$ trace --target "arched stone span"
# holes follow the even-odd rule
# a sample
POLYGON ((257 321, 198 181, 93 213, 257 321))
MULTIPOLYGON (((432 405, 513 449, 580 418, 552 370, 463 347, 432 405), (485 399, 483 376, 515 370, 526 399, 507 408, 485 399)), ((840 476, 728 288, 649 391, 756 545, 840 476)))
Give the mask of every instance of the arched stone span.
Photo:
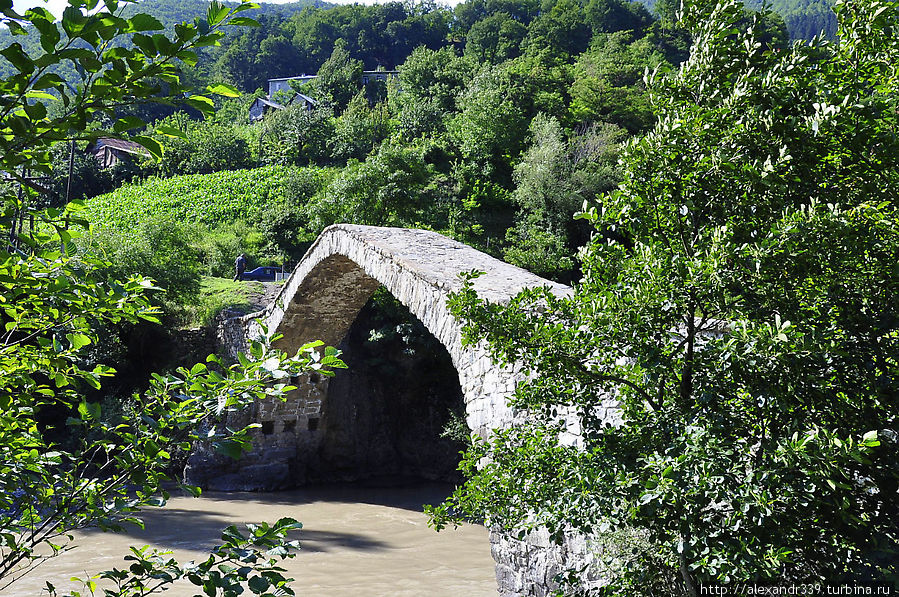
MULTIPOLYGON (((260 312, 224 321, 217 335, 232 356, 245 349, 247 338, 260 335, 260 321, 269 331, 283 335, 276 345, 290 353, 308 341, 321 340, 327 345, 338 346, 369 297, 381 284, 408 309, 448 351, 459 379, 469 428, 482 435, 513 422, 513 413, 507 403, 519 379, 514 367, 494 366, 482 345, 462 345, 460 324, 446 307, 449 294, 462 288, 460 274, 474 270, 485 272, 472 283, 480 297, 495 302, 505 302, 525 288, 544 286, 560 296, 571 292, 571 288, 542 278, 432 231, 339 224, 327 228, 311 246, 271 305, 260 312)), ((234 490, 269 490, 301 485, 308 480, 327 480, 318 457, 327 422, 325 403, 328 393, 328 378, 313 374, 293 380, 298 389, 285 401, 261 401, 228 424, 260 423, 262 428, 254 435, 254 450, 235 464, 198 450, 192 457, 185 473, 193 483, 213 489, 234 490)))
POLYGON ((334 347, 343 339, 359 311, 378 286, 382 285, 407 308, 446 348, 458 373, 466 404, 467 420, 471 429, 481 433, 510 423, 512 414, 506 403, 516 384, 515 371, 493 365, 481 346, 462 346, 460 324, 447 310, 448 294, 461 289, 460 273, 475 270, 485 272, 473 282, 478 295, 493 302, 505 302, 525 288, 543 286, 560 295, 571 293, 569 287, 547 280, 432 231, 339 224, 326 229, 307 252, 274 302, 263 312, 243 317, 243 323, 252 329, 251 321, 262 320, 269 330, 284 335, 278 346, 290 351, 308 341, 318 339, 334 347))

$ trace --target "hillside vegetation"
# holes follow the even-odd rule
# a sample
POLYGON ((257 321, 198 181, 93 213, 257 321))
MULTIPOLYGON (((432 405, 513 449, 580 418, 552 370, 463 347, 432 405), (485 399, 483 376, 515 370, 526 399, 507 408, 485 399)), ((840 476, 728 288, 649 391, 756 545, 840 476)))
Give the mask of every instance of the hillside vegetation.
POLYGON ((286 166, 266 166, 256 169, 176 176, 169 178, 149 178, 142 182, 123 186, 110 193, 96 197, 85 203, 84 215, 96 226, 128 229, 148 221, 176 221, 215 226, 236 220, 259 221, 263 210, 268 206, 283 202, 288 181, 297 168, 286 166))
POLYGON ((809 40, 818 35, 822 35, 831 40, 836 36, 837 28, 837 20, 833 10, 834 0, 773 0, 764 4, 761 0, 747 0, 747 6, 758 9, 765 5, 782 16, 785 22, 791 38, 795 40, 809 40))

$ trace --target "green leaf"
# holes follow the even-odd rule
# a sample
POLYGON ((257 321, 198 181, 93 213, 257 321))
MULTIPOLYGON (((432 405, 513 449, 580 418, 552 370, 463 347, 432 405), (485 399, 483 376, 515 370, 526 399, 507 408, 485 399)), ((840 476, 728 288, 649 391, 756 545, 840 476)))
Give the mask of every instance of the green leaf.
POLYGON ((34 99, 43 99, 58 100, 59 98, 53 94, 42 91, 30 90, 25 94, 27 98, 34 99))
POLYGON ((249 17, 236 17, 231 19, 228 23, 229 25, 234 26, 261 27, 260 23, 254 19, 249 17))
POLYGON ((230 440, 226 440, 219 443, 217 447, 218 452, 234 460, 238 460, 243 454, 243 449, 241 444, 235 441, 230 440))
POLYGON ((878 438, 878 430, 873 430, 868 432, 863 435, 862 444, 867 447, 876 447, 882 445, 878 438))
POLYGON ((78 405, 78 411, 81 416, 82 420, 87 421, 99 419, 101 412, 101 405, 97 402, 88 402, 84 400, 78 405))
POLYGON ((33 72, 35 68, 35 64, 27 55, 19 43, 13 43, 0 51, 0 55, 4 57, 17 69, 22 73, 29 74, 33 72))
POLYGON ((252 592, 258 595, 263 593, 270 587, 270 582, 264 577, 260 576, 256 576, 249 579, 248 586, 252 592))
POLYGON ((140 118, 133 116, 127 116, 117 120, 115 123, 113 128, 114 132, 119 134, 126 131, 146 126, 146 123, 140 118))
POLYGON ((127 32, 155 31, 164 29, 163 24, 153 16, 144 13, 140 13, 135 15, 127 20, 128 26, 127 32))
POLYGON ((135 136, 132 140, 148 150, 153 157, 160 160, 163 154, 163 149, 159 142, 151 137, 143 136, 135 136))
POLYGON ((157 133, 176 138, 187 140, 188 138, 186 133, 177 128, 166 125, 161 125, 156 128, 157 133))
POLYGON ((69 6, 64 9, 61 21, 61 25, 70 38, 78 37, 84 29, 87 19, 81 11, 74 6, 69 6))
POLYGON ((208 92, 226 97, 233 98, 240 96, 240 92, 232 85, 220 83, 215 85, 210 85, 206 88, 208 92))
POLYGON ((215 26, 225 19, 229 13, 229 10, 227 6, 223 6, 218 0, 211 0, 207 13, 207 19, 210 26, 215 26))
POLYGON ((152 37, 138 33, 132 36, 132 41, 142 52, 148 56, 154 56, 159 52, 152 37))
POLYGON ((205 114, 213 114, 215 107, 213 102, 210 98, 200 95, 195 95, 189 97, 185 100, 187 104, 205 114))

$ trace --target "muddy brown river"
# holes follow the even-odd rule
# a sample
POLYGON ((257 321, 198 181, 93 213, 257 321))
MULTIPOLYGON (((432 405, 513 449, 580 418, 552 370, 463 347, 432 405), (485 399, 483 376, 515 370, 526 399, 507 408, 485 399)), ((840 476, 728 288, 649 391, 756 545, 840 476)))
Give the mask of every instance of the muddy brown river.
MULTIPOLYGON (((422 504, 439 502, 452 488, 441 483, 400 487, 337 486, 266 494, 228 494, 207 492, 201 498, 173 497, 164 508, 145 511, 146 530, 135 529, 122 535, 89 531, 76 534, 77 548, 45 563, 34 573, 3 591, 3 595, 30 597, 40 595, 46 579, 65 591, 77 587, 67 580, 73 576, 84 576, 114 567, 124 568, 123 556, 130 545, 150 545, 172 551, 181 562, 198 558, 218 540, 221 529, 229 525, 274 520, 287 516, 300 520, 305 528, 297 534, 302 546, 296 557, 283 562, 297 594, 309 597, 439 597, 472 597, 496 595, 493 564, 485 527, 471 524, 437 533, 427 526, 422 504)), ((187 583, 163 593, 167 597, 187 597, 197 594, 197 588, 187 583)))

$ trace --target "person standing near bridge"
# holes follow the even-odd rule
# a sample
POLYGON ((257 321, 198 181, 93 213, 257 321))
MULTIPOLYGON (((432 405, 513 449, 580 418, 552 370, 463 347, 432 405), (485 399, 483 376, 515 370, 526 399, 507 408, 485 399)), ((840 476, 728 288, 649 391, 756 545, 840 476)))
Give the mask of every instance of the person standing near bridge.
POLYGON ((245 254, 240 254, 237 258, 235 262, 235 274, 234 279, 235 281, 242 280, 243 275, 246 270, 247 263, 247 259, 245 254))

